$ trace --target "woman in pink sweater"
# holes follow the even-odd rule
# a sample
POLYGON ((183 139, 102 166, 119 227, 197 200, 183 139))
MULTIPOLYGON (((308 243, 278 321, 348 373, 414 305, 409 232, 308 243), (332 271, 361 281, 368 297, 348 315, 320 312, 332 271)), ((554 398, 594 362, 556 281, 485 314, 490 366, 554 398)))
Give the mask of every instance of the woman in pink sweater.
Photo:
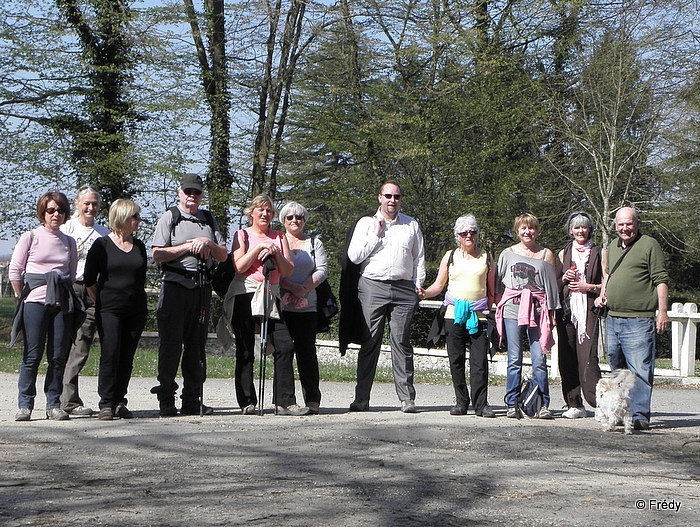
POLYGON ((46 415, 48 419, 67 420, 69 415, 59 407, 65 361, 71 344, 73 323, 76 313, 82 313, 82 305, 72 290, 72 284, 75 279, 78 259, 76 243, 74 239, 62 233, 59 228, 66 220, 70 207, 68 199, 62 192, 50 191, 41 196, 37 205, 37 214, 42 226, 23 234, 14 249, 9 269, 9 277, 16 295, 19 299, 18 307, 14 317, 10 345, 12 345, 21 331, 24 336, 24 350, 19 372, 18 389, 18 412, 15 417, 15 421, 30 421, 35 402, 37 373, 46 347, 48 367, 44 385, 46 397, 46 415))

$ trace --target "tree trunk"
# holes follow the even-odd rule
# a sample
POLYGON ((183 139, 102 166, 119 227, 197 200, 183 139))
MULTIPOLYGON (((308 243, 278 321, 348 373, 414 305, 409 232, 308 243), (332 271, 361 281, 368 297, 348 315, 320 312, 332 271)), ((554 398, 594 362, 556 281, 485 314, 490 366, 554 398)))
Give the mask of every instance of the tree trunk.
POLYGON ((230 169, 230 97, 228 91, 228 75, 225 48, 226 41, 224 5, 224 0, 204 0, 206 25, 206 35, 209 46, 209 54, 205 46, 192 0, 183 0, 196 49, 200 68, 203 86, 211 114, 210 128, 211 144, 210 157, 206 185, 209 196, 210 209, 216 218, 223 236, 227 236, 229 219, 228 211, 231 200, 231 191, 233 183, 233 176, 230 169))

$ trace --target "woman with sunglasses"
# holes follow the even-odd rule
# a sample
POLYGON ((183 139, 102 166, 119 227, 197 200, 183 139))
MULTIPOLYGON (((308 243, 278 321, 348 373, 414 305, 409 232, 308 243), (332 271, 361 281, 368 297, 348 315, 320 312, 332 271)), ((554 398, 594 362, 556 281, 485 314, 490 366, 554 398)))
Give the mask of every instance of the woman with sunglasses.
POLYGON ((596 385, 601 376, 598 359, 597 347, 598 341, 598 320, 593 312, 594 302, 600 292, 604 275, 606 252, 592 242, 593 222, 586 212, 575 212, 569 216, 565 229, 571 240, 559 254, 557 262, 557 274, 560 278, 560 293, 563 309, 557 312, 557 322, 559 333, 559 367, 562 380, 562 392, 568 408, 562 415, 567 418, 582 418, 587 416, 583 401, 583 397, 592 407, 596 409, 596 385))
MULTIPOLYGON (((228 292, 234 295, 234 301, 231 324, 235 336, 236 350, 235 384, 237 399, 243 414, 256 414, 256 404, 264 405, 264 401, 258 401, 253 380, 253 366, 255 355, 255 321, 263 316, 262 295, 265 273, 269 273, 270 287, 273 298, 278 299, 280 276, 291 276, 294 270, 288 243, 284 233, 270 228, 275 214, 275 209, 271 198, 264 193, 255 197, 244 211, 250 223, 249 227, 237 231, 233 240, 232 255, 236 273, 228 292), (274 264, 271 270, 268 260, 274 264)), ((289 331, 281 319, 276 300, 270 313, 268 328, 269 341, 274 347, 274 379, 273 400, 278 415, 298 416, 307 414, 309 409, 296 404, 293 363, 294 347, 289 331)))
POLYGON ((9 277, 15 293, 19 300, 13 322, 10 345, 12 347, 21 330, 24 337, 24 349, 19 371, 18 388, 18 412, 15 417, 15 421, 29 421, 35 404, 37 374, 46 348, 48 366, 44 386, 46 398, 46 418, 56 420, 68 420, 69 416, 60 406, 64 368, 74 332, 74 320, 81 323, 84 315, 82 304, 75 294, 72 285, 75 279, 78 261, 77 245, 74 239, 60 231, 60 226, 66 222, 70 206, 67 197, 62 192, 50 191, 40 196, 36 209, 41 226, 22 235, 14 249, 9 268, 9 277))
POLYGON ((281 278, 281 301, 284 319, 293 343, 299 375, 306 406, 311 414, 318 414, 321 397, 319 386, 319 371, 316 346, 317 316, 316 287, 327 277, 327 257, 322 243, 318 238, 307 236, 304 231, 309 211, 299 203, 293 201, 288 203, 281 209, 279 218, 285 227, 285 236, 290 248, 294 269, 292 275, 281 278))
POLYGON ((552 329, 555 324, 555 311, 560 308, 555 267, 555 257, 551 250, 540 245, 536 242, 540 227, 539 220, 532 213, 526 212, 515 217, 513 228, 521 242, 503 250, 499 256, 497 268, 497 292, 503 289, 496 313, 496 323, 500 337, 506 336, 508 355, 506 389, 507 417, 514 418, 521 417, 515 403, 521 389, 523 357, 523 334, 526 333, 529 341, 533 380, 537 385, 542 396, 542 405, 536 417, 543 419, 552 419, 553 415, 549 409, 550 400, 546 354, 554 344, 552 329))
POLYGON ((447 289, 443 303, 444 319, 444 329, 452 379, 455 392, 456 404, 450 411, 450 415, 466 415, 471 402, 476 415, 489 418, 497 417, 488 403, 488 354, 489 346, 487 317, 494 302, 495 278, 495 268, 492 256, 478 246, 478 227, 474 215, 465 215, 457 218, 453 229, 457 248, 446 252, 441 261, 437 277, 433 284, 418 293, 421 300, 439 295, 447 284, 447 289), (469 372, 471 392, 471 400, 465 374, 466 349, 469 343, 469 372))
POLYGON ((134 357, 147 317, 147 300, 145 290, 147 263, 146 249, 144 243, 134 236, 141 221, 139 204, 127 199, 116 199, 109 208, 109 235, 96 240, 88 252, 84 275, 85 285, 96 307, 96 320, 102 348, 98 376, 99 420, 126 419, 133 418, 133 414, 127 407, 126 395, 132 371, 134 357))

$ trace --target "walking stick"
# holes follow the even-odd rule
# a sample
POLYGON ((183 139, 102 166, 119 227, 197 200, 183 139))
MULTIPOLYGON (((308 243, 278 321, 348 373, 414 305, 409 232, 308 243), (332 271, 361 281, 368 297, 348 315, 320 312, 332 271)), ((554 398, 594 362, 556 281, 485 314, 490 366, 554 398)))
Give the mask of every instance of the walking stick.
POLYGON ((266 353, 268 334, 268 330, 270 314, 270 272, 275 269, 275 261, 268 257, 263 264, 263 273, 264 277, 263 284, 263 290, 264 294, 263 303, 263 315, 261 323, 260 338, 260 362, 259 377, 258 398, 259 402, 258 415, 262 416, 264 413, 264 396, 266 368, 266 353))
POLYGON ((206 260, 198 255, 197 279, 197 283, 200 293, 200 314, 198 323, 200 335, 200 359, 199 363, 200 371, 200 382, 199 399, 200 417, 204 416, 204 390, 203 388, 206 376, 206 344, 208 333, 208 328, 206 327, 207 317, 207 303, 206 286, 208 285, 206 260))

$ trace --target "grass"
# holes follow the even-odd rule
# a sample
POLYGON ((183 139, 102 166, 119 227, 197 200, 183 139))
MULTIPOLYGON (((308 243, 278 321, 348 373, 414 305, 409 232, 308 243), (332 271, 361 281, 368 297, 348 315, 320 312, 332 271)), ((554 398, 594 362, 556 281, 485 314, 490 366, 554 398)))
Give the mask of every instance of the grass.
MULTIPOLYGON (((0 372, 17 374, 22 354, 21 338, 12 349, 7 346, 9 339, 9 330, 14 309, 14 298, 0 298, 0 372)), ((341 364, 335 363, 325 364, 321 362, 319 366, 320 379, 325 382, 356 382, 356 369, 354 364, 341 364)), ((133 377, 157 377, 157 350, 152 348, 142 348, 137 351, 134 362, 133 377)), ((234 378, 235 360, 232 356, 223 356, 208 354, 207 359, 207 375, 211 378, 234 378)), ((449 369, 422 369, 418 368, 415 373, 415 382, 427 384, 452 384, 449 369)), ((81 375, 96 376, 98 371, 100 352, 99 344, 95 344, 91 350, 88 360, 81 375)), ((392 369, 385 367, 378 367, 375 382, 393 382, 392 369)), ((668 369, 673 366, 670 358, 656 359, 656 367, 668 369)), ((493 385, 504 384, 505 378, 501 376, 489 376, 489 383, 493 385)), ((272 364, 269 358, 266 378, 272 378, 272 364)), ((695 361, 695 375, 700 377, 700 361, 695 361)), ((46 368, 45 360, 40 368, 40 373, 45 373, 46 368)), ((259 365, 256 360, 254 372, 259 372, 259 365)))
MULTIPOLYGON (((319 367, 320 379, 325 382, 356 382, 356 370, 354 365, 330 364, 320 363, 319 367)), ((157 377, 157 349, 137 349, 132 375, 134 377, 157 377)), ((211 378, 224 378, 233 379, 235 370, 235 359, 230 356, 211 355, 207 355, 207 376, 211 378)), ((7 373, 17 373, 22 355, 21 342, 10 348, 5 345, 0 345, 0 372, 7 373)), ((430 370, 416 372, 416 383, 442 384, 451 382, 449 371, 439 371, 430 370)), ((87 361, 80 375, 97 376, 99 366, 100 348, 98 343, 92 347, 87 361)), ((379 367, 375 378, 376 382, 393 382, 392 369, 379 367)), ((272 378, 273 365, 269 357, 266 372, 266 378, 272 378)), ((43 375, 46 371, 47 363, 45 359, 40 366, 39 373, 43 375)), ((254 368, 257 377, 259 370, 259 361, 256 361, 254 368)))

